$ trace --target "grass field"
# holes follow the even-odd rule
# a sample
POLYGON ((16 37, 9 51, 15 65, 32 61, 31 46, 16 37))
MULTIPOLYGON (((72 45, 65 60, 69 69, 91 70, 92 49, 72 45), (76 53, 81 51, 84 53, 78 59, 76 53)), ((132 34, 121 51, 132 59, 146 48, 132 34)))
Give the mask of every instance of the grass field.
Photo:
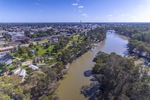
POLYGON ((46 53, 47 49, 48 50, 51 52, 54 47, 54 45, 52 45, 48 48, 46 48, 43 46, 39 45, 38 47, 39 51, 38 49, 38 55, 40 56, 46 53))

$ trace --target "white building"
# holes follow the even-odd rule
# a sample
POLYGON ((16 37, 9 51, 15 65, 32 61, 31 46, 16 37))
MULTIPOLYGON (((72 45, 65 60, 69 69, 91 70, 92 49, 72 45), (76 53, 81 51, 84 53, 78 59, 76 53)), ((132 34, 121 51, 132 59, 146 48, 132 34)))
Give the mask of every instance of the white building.
POLYGON ((39 69, 37 66, 33 65, 29 65, 28 67, 35 71, 35 70, 39 69))

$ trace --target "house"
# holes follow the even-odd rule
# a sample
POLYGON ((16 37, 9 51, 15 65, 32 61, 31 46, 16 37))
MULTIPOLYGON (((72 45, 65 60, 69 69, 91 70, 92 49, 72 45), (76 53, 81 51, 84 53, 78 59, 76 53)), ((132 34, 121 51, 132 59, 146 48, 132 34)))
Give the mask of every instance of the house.
POLYGON ((27 66, 32 64, 32 60, 28 60, 24 62, 23 61, 21 65, 23 66, 27 66))
POLYGON ((66 33, 67 38, 68 37, 72 36, 72 34, 68 33, 66 33))
POLYGON ((33 53, 35 53, 35 50, 29 50, 33 53))
POLYGON ((2 47, 0 48, 0 52, 9 52, 13 50, 15 48, 12 46, 8 46, 6 47, 2 47))
POLYGON ((65 37, 69 37, 73 35, 72 34, 67 32, 61 32, 61 35, 65 37))
POLYGON ((52 42, 58 42, 58 35, 53 35, 52 38, 52 42))
POLYGON ((26 71, 27 70, 23 69, 19 72, 18 76, 23 77, 27 76, 26 75, 26 71))
POLYGON ((54 68, 55 66, 55 64, 54 64, 50 66, 48 67, 50 68, 54 68))
POLYGON ((45 63, 38 63, 40 64, 36 64, 36 65, 38 68, 42 67, 46 65, 45 63))
POLYGON ((26 71, 27 70, 23 69, 22 70, 18 75, 18 76, 23 77, 22 82, 22 84, 25 80, 25 78, 27 74, 26 75, 26 71))
POLYGON ((23 83, 25 79, 25 78, 27 74, 26 75, 26 70, 24 69, 22 69, 19 67, 11 71, 10 75, 13 74, 17 75, 18 76, 23 78, 22 81, 23 83))
POLYGON ((9 32, 2 30, 0 30, 0 38, 3 38, 3 35, 9 32))
POLYGON ((34 71, 40 68, 36 67, 38 66, 32 65, 27 66, 32 69, 34 71))
POLYGON ((54 43, 55 42, 58 42, 58 38, 53 38, 54 43))
POLYGON ((0 41, 3 40, 3 35, 1 31, 0 34, 0 41))
POLYGON ((21 68, 19 67, 11 71, 12 73, 17 75, 21 70, 21 68))
POLYGON ((4 64, 8 65, 12 64, 12 57, 8 55, 5 55, 0 58, 0 63, 4 63, 4 64))
POLYGON ((12 42, 19 41, 21 41, 27 39, 24 34, 24 32, 7 32, 9 33, 5 34, 5 36, 10 38, 12 42))

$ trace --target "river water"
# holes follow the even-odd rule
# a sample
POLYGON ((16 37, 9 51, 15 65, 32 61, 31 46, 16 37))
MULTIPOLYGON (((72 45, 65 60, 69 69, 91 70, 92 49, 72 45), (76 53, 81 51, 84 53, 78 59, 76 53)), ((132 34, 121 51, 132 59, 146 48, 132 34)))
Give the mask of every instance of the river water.
POLYGON ((85 85, 89 85, 91 83, 90 81, 91 77, 85 77, 84 74, 85 71, 91 70, 94 65, 94 62, 92 62, 93 59, 99 51, 102 51, 106 53, 116 52, 118 54, 124 56, 128 55, 127 47, 128 41, 129 40, 125 37, 114 33, 108 32, 107 31, 106 37, 107 38, 91 51, 89 51, 76 60, 71 64, 70 68, 62 81, 60 81, 60 85, 55 93, 59 96, 60 100, 84 100, 86 99, 80 92, 81 87, 85 85))

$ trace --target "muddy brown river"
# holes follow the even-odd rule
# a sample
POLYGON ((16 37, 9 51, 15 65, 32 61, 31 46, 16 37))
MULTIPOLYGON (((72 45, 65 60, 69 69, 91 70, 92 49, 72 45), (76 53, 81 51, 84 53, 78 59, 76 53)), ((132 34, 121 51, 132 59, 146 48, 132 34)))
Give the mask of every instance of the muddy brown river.
POLYGON ((84 72, 88 70, 91 70, 94 65, 94 62, 92 62, 93 59, 99 51, 102 51, 108 53, 115 52, 120 55, 124 56, 128 55, 127 47, 128 41, 128 39, 126 37, 119 35, 115 33, 107 32, 106 39, 100 43, 99 42, 98 46, 91 50, 86 53, 72 63, 67 73, 62 81, 60 81, 60 85, 55 93, 59 96, 60 100, 86 100, 86 99, 80 92, 81 87, 85 85, 89 85, 91 77, 86 77, 84 76, 84 72))

